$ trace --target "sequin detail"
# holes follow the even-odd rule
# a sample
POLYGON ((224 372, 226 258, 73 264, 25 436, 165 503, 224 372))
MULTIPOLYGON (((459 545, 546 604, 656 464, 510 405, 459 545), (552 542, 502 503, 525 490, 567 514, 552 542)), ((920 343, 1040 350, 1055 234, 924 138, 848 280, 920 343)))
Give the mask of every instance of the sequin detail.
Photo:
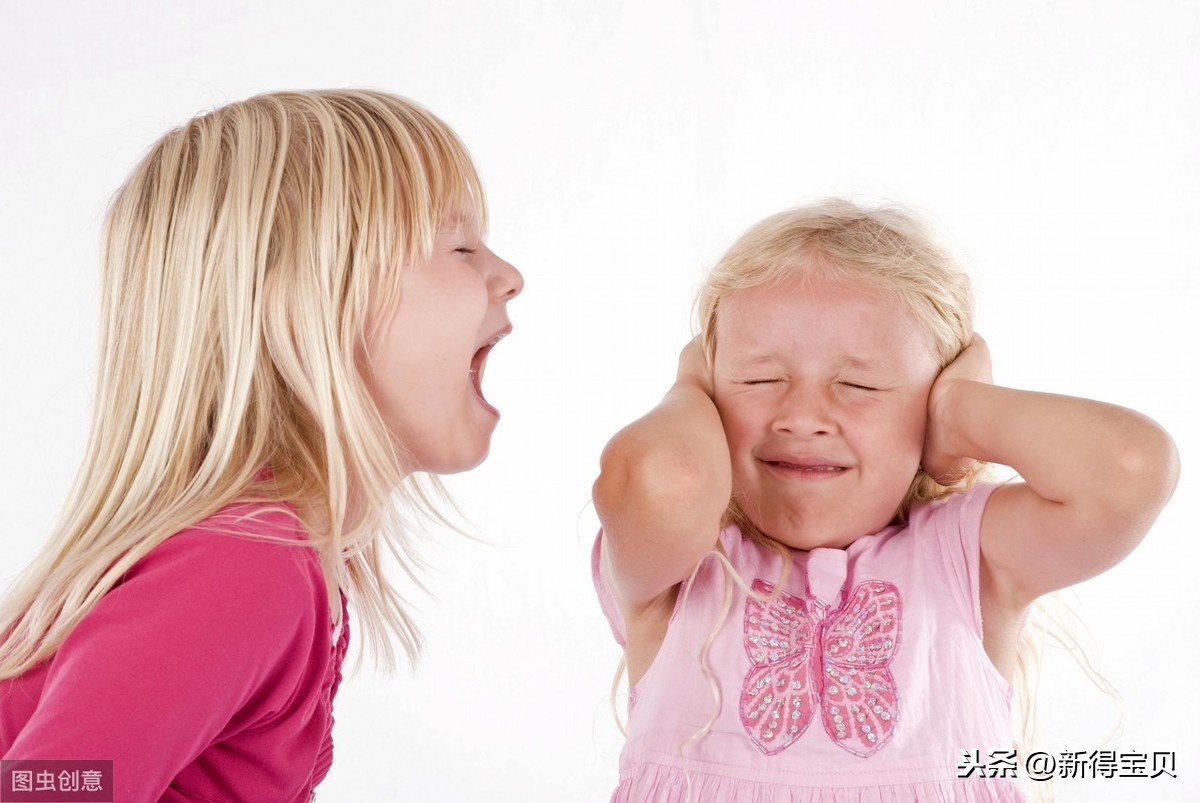
MULTIPOLYGON (((891 740, 898 717, 900 700, 888 665, 898 649, 900 608, 899 590, 889 582, 869 581, 858 584, 839 608, 822 619, 824 607, 818 602, 782 592, 764 603, 750 596, 746 602, 744 623, 745 645, 751 663, 740 698, 742 722, 753 742, 767 755, 775 755, 793 744, 807 728, 819 706, 825 730, 834 742, 852 754, 867 757, 891 740)), ((770 596, 775 586, 757 578, 751 586, 758 595, 770 596)))

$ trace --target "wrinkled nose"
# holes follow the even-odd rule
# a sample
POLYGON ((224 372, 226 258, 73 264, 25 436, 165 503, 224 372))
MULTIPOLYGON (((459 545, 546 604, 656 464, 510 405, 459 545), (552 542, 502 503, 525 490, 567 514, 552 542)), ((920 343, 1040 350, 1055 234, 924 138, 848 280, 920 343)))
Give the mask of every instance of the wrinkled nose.
POLYGON ((772 426, 773 431, 801 437, 808 437, 835 433, 837 428, 833 402, 827 389, 813 388, 806 388, 797 383, 790 386, 787 392, 781 397, 772 426))

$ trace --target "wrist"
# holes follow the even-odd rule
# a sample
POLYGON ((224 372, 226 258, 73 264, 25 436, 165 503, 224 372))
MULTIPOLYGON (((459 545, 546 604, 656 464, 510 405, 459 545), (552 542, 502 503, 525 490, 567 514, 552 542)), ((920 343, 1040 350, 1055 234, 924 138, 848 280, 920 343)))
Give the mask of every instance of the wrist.
POLYGON ((972 433, 977 431, 977 425, 966 419, 968 413, 978 416, 980 405, 986 405, 986 398, 979 395, 980 390, 986 392, 996 386, 973 379, 953 379, 936 389, 936 394, 931 394, 929 409, 932 423, 937 427, 938 442, 951 454, 982 460, 987 459, 978 453, 978 444, 972 433))
POLYGON ((712 390, 705 378, 693 373, 686 373, 678 376, 672 388, 672 392, 678 389, 687 394, 698 392, 702 394, 712 401, 713 394, 712 390))
POLYGON ((965 402, 965 397, 969 395, 973 386, 981 383, 966 379, 953 379, 937 383, 930 393, 929 408, 931 426, 937 427, 936 440, 947 451, 956 455, 967 456, 969 452, 969 447, 962 438, 963 430, 960 420, 960 414, 965 402))

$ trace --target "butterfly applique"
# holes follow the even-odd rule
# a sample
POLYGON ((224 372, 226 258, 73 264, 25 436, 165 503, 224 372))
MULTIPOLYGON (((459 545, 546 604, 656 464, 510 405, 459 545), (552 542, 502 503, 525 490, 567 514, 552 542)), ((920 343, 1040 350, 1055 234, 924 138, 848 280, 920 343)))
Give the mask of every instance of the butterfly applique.
MULTIPOLYGON (((740 699, 741 720, 752 740, 767 755, 775 755, 793 744, 808 727, 818 706, 825 730, 837 746, 864 758, 879 750, 893 735, 899 711, 898 695, 889 664, 897 650, 900 630, 900 596, 897 588, 889 582, 869 581, 858 584, 840 607, 822 618, 827 606, 782 592, 766 603, 749 596, 745 608, 745 645, 751 661, 740 699)), ((751 586, 758 595, 768 596, 775 586, 757 578, 751 586)))

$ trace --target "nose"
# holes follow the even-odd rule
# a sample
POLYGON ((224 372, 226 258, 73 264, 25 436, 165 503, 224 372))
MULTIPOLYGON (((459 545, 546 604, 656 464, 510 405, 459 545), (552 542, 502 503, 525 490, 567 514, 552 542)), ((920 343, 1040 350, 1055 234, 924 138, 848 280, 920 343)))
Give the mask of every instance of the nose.
POLYGON ((492 262, 489 279, 489 285, 493 297, 499 301, 506 302, 514 298, 522 292, 524 285, 524 278, 518 269, 497 255, 492 253, 492 262))
POLYGON ((795 381, 780 398, 772 424, 772 431, 803 437, 808 437, 832 434, 838 430, 834 403, 828 388, 806 387, 795 381))

